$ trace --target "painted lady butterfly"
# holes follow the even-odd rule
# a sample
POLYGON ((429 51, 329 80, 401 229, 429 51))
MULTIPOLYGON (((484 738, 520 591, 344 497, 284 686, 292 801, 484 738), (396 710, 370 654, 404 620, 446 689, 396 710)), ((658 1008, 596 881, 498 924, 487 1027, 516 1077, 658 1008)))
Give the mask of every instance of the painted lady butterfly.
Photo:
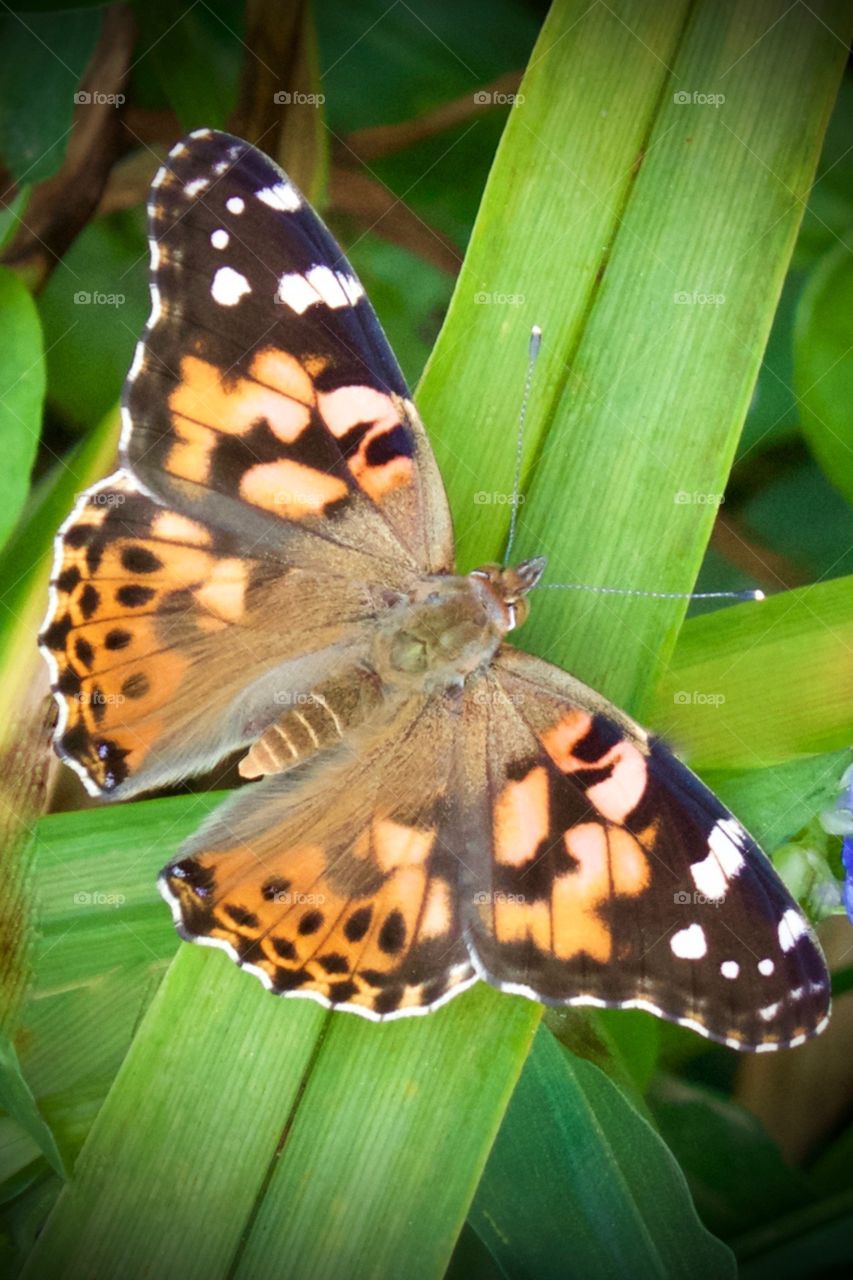
POLYGON ((284 175, 250 144, 203 129, 176 146, 154 180, 150 204, 153 312, 126 382, 120 470, 84 495, 59 534, 49 616, 42 638, 60 711, 56 748, 94 794, 122 798, 207 770, 228 753, 244 749, 240 773, 260 781, 241 789, 186 843, 159 881, 183 938, 219 947, 273 990, 383 1020, 433 1010, 477 980, 548 1003, 645 1008, 740 1050, 796 1045, 826 1025, 829 981, 817 940, 768 861, 738 822, 665 746, 571 675, 505 644, 545 566, 541 559, 456 576, 450 513, 428 439, 362 287, 323 223, 284 175))

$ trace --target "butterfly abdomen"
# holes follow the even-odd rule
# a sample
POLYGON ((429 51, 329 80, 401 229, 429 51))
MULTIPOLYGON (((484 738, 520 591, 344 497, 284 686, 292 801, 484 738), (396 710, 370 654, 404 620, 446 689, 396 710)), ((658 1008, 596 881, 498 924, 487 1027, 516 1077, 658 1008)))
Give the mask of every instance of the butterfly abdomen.
POLYGON ((240 775, 249 778, 284 772, 319 752, 337 745, 349 731, 359 726, 380 707, 384 699, 382 684, 375 672, 368 666, 359 664, 345 669, 309 692, 281 695, 286 709, 264 732, 239 764, 240 775))

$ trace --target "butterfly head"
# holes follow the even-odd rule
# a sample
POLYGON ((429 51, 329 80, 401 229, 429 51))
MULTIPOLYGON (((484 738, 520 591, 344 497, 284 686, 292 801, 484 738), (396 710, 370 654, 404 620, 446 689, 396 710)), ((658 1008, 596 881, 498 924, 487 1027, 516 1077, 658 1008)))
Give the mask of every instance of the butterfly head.
POLYGON ((504 608, 507 623, 505 631, 513 630, 525 621, 529 612, 528 594, 539 582, 546 567, 546 558, 541 556, 529 559, 516 566, 505 566, 498 564, 487 564, 472 572, 471 577, 485 580, 504 608))

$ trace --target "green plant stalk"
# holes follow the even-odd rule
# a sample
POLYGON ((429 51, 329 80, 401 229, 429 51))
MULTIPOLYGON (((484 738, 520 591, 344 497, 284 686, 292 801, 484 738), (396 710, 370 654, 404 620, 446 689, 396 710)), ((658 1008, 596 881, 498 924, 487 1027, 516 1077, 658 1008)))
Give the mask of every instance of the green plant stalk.
MULTIPOLYGON (((839 5, 822 0, 810 15, 779 3, 682 5, 626 0, 607 8, 563 1, 549 15, 492 173, 461 280, 420 395, 457 511, 462 566, 500 554, 507 507, 472 502, 476 491, 508 491, 512 462, 511 405, 521 392, 528 320, 547 328, 547 353, 530 413, 531 447, 541 466, 524 510, 519 550, 550 550, 558 571, 688 589, 693 581, 710 530, 708 509, 675 507, 672 487, 717 492, 723 485, 790 252, 843 61, 839 5), (709 93, 726 73, 727 127, 710 108, 687 116, 671 97, 683 84, 709 93), (661 291, 728 289, 726 308, 666 308, 661 291), (525 291, 520 311, 474 301, 485 280, 494 291, 525 291)), ((27 1275, 152 1274, 328 1277, 377 1275, 400 1263, 415 1280, 442 1274, 539 1019, 536 1007, 478 988, 428 1018, 376 1027, 294 1002, 274 1002, 219 956, 183 948, 142 1025, 80 1157, 73 1186, 66 1189, 31 1255, 27 1275)), ((612 695, 636 703, 669 653, 681 618, 681 608, 594 597, 568 610, 556 594, 541 603, 524 643, 569 663, 612 695)))

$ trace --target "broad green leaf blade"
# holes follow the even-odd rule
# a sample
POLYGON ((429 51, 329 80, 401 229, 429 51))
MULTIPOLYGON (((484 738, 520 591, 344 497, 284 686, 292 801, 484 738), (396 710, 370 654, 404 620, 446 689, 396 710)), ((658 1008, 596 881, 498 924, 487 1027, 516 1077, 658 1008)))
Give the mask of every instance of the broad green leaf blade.
POLYGON ((4 337, 0 353, 0 438, 3 442, 3 465, 0 471, 0 547, 5 543, 24 506, 39 439, 45 387, 45 370, 41 329, 35 304, 29 292, 16 274, 7 268, 0 268, 0 323, 4 337))
POLYGON ((662 1077, 654 1086, 649 1101, 662 1135, 686 1175, 697 1206, 708 1227, 727 1239, 816 1199, 804 1174, 790 1165, 754 1115, 729 1098, 706 1087, 672 1077, 662 1077))
POLYGON ((759 604, 746 604, 690 620, 683 629, 674 656, 655 693, 649 720, 676 744, 697 768, 757 768, 784 763, 796 756, 838 750, 853 741, 853 663, 849 660, 853 639, 853 579, 847 577, 779 594, 759 604))
POLYGON ((22 1073, 15 1046, 5 1033, 0 1032, 0 1105, 21 1127, 35 1143, 57 1173, 66 1177, 67 1171, 53 1134, 40 1112, 35 1098, 22 1073))
MULTIPOLYGON (((569 371, 523 512, 519 552, 549 555, 551 580, 676 591, 697 574, 749 402, 798 228, 835 86, 837 38, 827 27, 844 12, 838 4, 811 14, 765 0, 749 6, 730 3, 694 5, 665 93, 643 143, 631 199, 620 212, 593 310, 571 355, 569 371), (585 536, 567 542, 553 516, 567 504, 566 468, 570 468, 573 516, 585 536), (627 521, 626 512, 643 513, 645 519, 627 521), (776 99, 773 113, 767 113, 768 92, 776 99), (771 87, 782 83, 789 88, 781 97, 771 87)), ((596 654, 591 667, 571 656, 572 669, 584 679, 606 683, 607 693, 631 708, 670 655, 686 607, 682 601, 635 600, 617 618, 609 596, 582 598, 549 591, 537 608, 536 652, 561 660, 569 627, 572 649, 596 654)))
MULTIPOLYGON (((306 1006, 272 1001, 218 955, 182 949, 140 1031, 84 1149, 73 1194, 64 1193, 31 1258, 30 1274, 76 1276, 119 1258, 126 1277, 162 1271, 165 1257, 184 1274, 208 1276, 282 1264, 272 1240, 308 1275, 328 1275, 330 1236, 341 1243, 350 1277, 375 1274, 374 1254, 403 1259, 413 1280, 442 1273, 540 1014, 532 1005, 477 989, 429 1018, 371 1028, 341 1015, 314 1025, 311 1067, 304 1087, 306 1006), (194 1104, 201 1096, 220 1099, 228 1124, 200 1125, 194 1104), (454 1125, 453 1161, 423 1159, 433 1116, 442 1153, 454 1125), (281 1093, 261 1108, 251 1090, 275 1080, 281 1093), (187 1190, 187 1173, 205 1181, 204 1213, 187 1190), (234 1142, 252 1144, 254 1163, 234 1158, 234 1142), (265 1181, 280 1141, 279 1160, 265 1181)), ((493 290, 507 291, 523 280, 533 319, 554 319, 550 365, 530 408, 531 439, 539 450, 570 409, 560 396, 564 368, 595 317, 600 249, 631 216, 637 146, 666 100, 670 60, 680 64, 679 36, 688 7, 620 0, 615 9, 564 1, 553 6, 523 87, 526 129, 515 112, 497 158, 471 248, 474 262, 490 265, 493 290), (576 246, 584 205, 564 177, 583 148, 588 176, 600 166, 619 187, 603 219, 592 196, 586 206, 598 233, 583 255, 555 250, 576 246), (568 299, 579 299, 569 325, 559 323, 568 299), (568 199, 578 217, 569 230, 563 221, 568 199)), ((488 508, 475 548, 469 505, 484 466, 502 459, 488 487, 503 488, 513 460, 505 407, 521 392, 527 319, 517 313, 480 324, 470 277, 458 293, 422 387, 422 402, 443 456, 467 460, 451 468, 451 493, 460 521, 464 564, 498 554, 507 513, 488 508)), ((823 0, 819 16, 781 34, 782 4, 719 7, 708 0, 690 9, 698 29, 685 70, 703 84, 712 82, 700 54, 724 45, 749 65, 732 70, 732 122, 749 134, 757 116, 773 139, 782 172, 805 191, 841 65, 842 49, 827 30, 837 10, 823 0), (794 86, 789 98, 769 92, 781 75, 794 86), (756 78, 765 88, 759 97, 748 87, 756 78)), ((642 223, 655 212, 666 233, 656 243, 664 256, 675 235, 683 269, 698 281, 729 241, 727 217, 749 202, 754 235, 764 238, 761 273, 748 271, 737 320, 750 341, 766 333, 797 217, 758 165, 745 171, 732 162, 743 143, 722 129, 700 154, 709 179, 698 184, 689 210, 692 257, 667 212, 676 175, 674 155, 642 202, 642 223), (721 182, 739 183, 721 204, 721 182)), ((550 463, 551 495, 541 516, 569 562, 581 559, 589 542, 597 495, 574 477, 588 475, 587 458, 621 458, 626 434, 605 403, 589 403, 568 464, 550 463)), ((693 312, 694 392, 702 399, 705 378, 720 397, 703 423, 688 419, 667 443, 689 458, 694 472, 731 455, 745 400, 744 374, 720 383, 716 366, 729 350, 730 335, 693 312)), ((563 638, 556 656, 571 657, 610 693, 639 693, 648 683, 660 636, 639 635, 632 623, 634 602, 612 601, 605 616, 621 637, 619 671, 591 628, 563 638)), ((661 572, 660 550, 649 547, 645 527, 671 517, 671 497, 654 486, 596 535, 619 576, 661 572)), ((634 421, 630 455, 636 463, 651 450, 671 401, 652 360, 640 365, 642 415, 634 421)), ((597 342, 613 346, 622 370, 643 328, 626 255, 620 269, 626 293, 597 342)), ((689 587, 707 532, 703 519, 682 528, 671 573, 672 586, 689 587)), ((547 635, 534 620, 530 642, 547 635)))
POLYGON ((839 243, 817 265, 806 287, 798 307, 795 336, 795 377, 804 433, 817 459, 831 483, 853 503, 853 353, 850 341, 850 318, 853 313, 853 255, 847 244, 839 243))
POLYGON ((508 1275, 548 1280, 620 1280, 626 1276, 673 1278, 735 1276, 734 1262, 727 1249, 701 1226, 680 1167, 655 1131, 597 1066, 568 1055, 543 1028, 539 1033, 503 1123, 473 1203, 470 1221, 508 1275))
POLYGON ((491 1143, 531 1042, 535 1021, 528 1006, 518 998, 500 1009, 492 991, 480 986, 429 1017, 429 1029, 419 1019, 376 1028, 365 1022, 333 1016, 285 1148, 234 1274, 236 1280, 277 1280, 281 1266, 275 1245, 283 1235, 293 1242, 301 1280, 322 1280, 330 1275, 389 1276, 405 1255, 407 1276, 442 1276, 481 1172, 459 1149, 472 1145, 460 1131, 460 1121, 477 1139, 477 1149, 491 1143), (372 1078, 382 1100, 368 1092, 366 1070, 372 1062, 383 1069, 372 1078))
POLYGON ((703 771, 703 779, 738 816, 766 851, 772 851, 802 828, 811 820, 836 802, 841 777, 851 762, 851 750, 846 748, 835 752, 793 759, 781 765, 737 771, 703 771))
POLYGON ((94 7, 64 12, 13 14, 5 4, 0 21, 0 43, 2 47, 2 88, 0 92, 0 155, 17 184, 40 182, 52 176, 61 167, 71 130, 75 90, 94 50, 103 22, 103 13, 94 7))
POLYGON ((243 975, 223 959, 199 949, 186 949, 180 966, 174 966, 155 999, 146 1024, 150 1033, 139 1038, 122 1068, 112 1097, 134 1096, 138 1111, 130 1126, 121 1109, 104 1106, 79 1161, 74 1178, 52 1218, 50 1232, 40 1238, 24 1274, 35 1275, 109 1275, 137 1273, 136 1223, 145 1222, 146 1269, 151 1274, 203 1277, 227 1274, 243 1228, 265 1186, 287 1118, 293 1107, 326 1014, 306 1001, 289 1009, 290 1018, 275 1018, 276 1006, 259 985, 246 986, 243 975), (199 1131, 218 1131, 220 1156, 227 1165, 227 1178, 192 1157, 199 1131), (199 1102, 215 1095, 198 1089, 203 1078, 217 1081, 215 1112, 199 1102), (194 1016, 175 1019, 159 1015, 177 999, 177 1006, 194 1016), (201 1072, 196 1078, 186 1072, 187 1059, 197 1059, 201 1072), (204 977, 210 962, 219 962, 213 982, 204 977), (185 1230, 191 1220, 205 1225, 199 1232, 185 1230), (242 1110, 252 1123, 234 1122, 242 1110), (92 1187, 99 1186, 102 1194, 93 1200, 92 1187), (99 1152, 112 1152, 105 1162, 99 1152))

